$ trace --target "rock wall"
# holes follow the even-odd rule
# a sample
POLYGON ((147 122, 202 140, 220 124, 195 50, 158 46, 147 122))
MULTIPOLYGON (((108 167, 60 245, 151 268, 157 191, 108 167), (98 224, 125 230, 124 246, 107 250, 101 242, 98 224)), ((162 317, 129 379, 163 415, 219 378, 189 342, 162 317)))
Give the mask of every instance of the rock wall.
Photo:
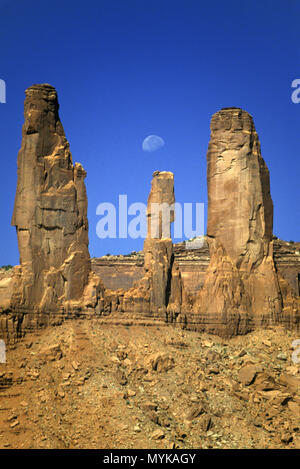
MULTIPOLYGON (((105 287, 112 290, 122 289, 126 290, 130 288, 144 276, 144 253, 141 251, 130 255, 122 255, 106 256, 91 259, 92 269, 102 280, 105 287)), ((182 283, 187 293, 194 296, 204 284, 205 273, 209 263, 209 251, 207 242, 205 241, 202 248, 194 249, 187 248, 185 242, 173 244, 173 251, 174 259, 180 271, 182 283)))
POLYGON ((22 284, 15 296, 15 308, 34 309, 38 311, 56 310, 58 302, 69 300, 80 300, 88 280, 90 269, 90 259, 88 249, 87 199, 84 182, 86 174, 81 165, 77 163, 73 166, 69 145, 58 115, 58 101, 55 89, 49 85, 34 85, 26 90, 24 110, 25 121, 22 134, 22 144, 18 157, 18 179, 12 223, 16 228, 19 246, 22 284))
POLYGON ((278 273, 281 277, 287 281, 290 286, 292 291, 295 296, 300 296, 300 242, 288 242, 275 239, 274 244, 273 254, 275 266, 278 273))
MULTIPOLYGON (((143 251, 130 255, 123 255, 107 256, 92 259, 92 269, 102 280, 106 288, 113 290, 123 289, 125 290, 131 288, 133 284, 143 277, 143 264, 144 260, 143 251)), ((191 249, 187 248, 185 243, 173 244, 173 251, 174 257, 181 273, 181 278, 185 289, 191 296, 195 296, 204 285, 205 275, 210 261, 208 243, 205 241, 202 248, 198 249, 191 249)), ((273 256, 276 272, 288 282, 295 296, 299 296, 300 292, 300 243, 296 242, 292 243, 277 239, 273 240, 273 256)))
POLYGON ((132 288, 134 284, 141 280, 144 275, 144 257, 142 253, 138 256, 103 256, 105 257, 91 259, 91 268, 102 280, 105 287, 110 290, 117 290, 121 289, 126 290, 132 288))

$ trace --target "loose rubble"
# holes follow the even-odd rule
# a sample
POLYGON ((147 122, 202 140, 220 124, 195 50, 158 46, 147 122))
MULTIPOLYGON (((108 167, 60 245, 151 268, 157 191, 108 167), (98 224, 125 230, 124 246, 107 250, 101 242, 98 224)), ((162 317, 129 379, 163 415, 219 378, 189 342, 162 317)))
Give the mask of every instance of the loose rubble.
POLYGON ((288 332, 281 328, 269 328, 226 340, 220 337, 169 326, 153 327, 100 325, 96 320, 71 320, 59 326, 50 327, 27 335, 15 345, 8 346, 6 364, 0 364, 0 448, 166 448, 242 448, 276 448, 291 449, 300 448, 300 365, 292 361, 292 341, 298 338, 296 332, 288 332))

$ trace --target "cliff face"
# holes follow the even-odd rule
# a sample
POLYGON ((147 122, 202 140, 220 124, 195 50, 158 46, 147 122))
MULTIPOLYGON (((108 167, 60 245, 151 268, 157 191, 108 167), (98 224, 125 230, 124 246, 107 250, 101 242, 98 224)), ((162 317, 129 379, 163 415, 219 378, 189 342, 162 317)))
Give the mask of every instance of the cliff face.
MULTIPOLYGON (((106 256, 92 259, 92 269, 102 280, 106 288, 113 290, 117 290, 122 288, 127 289, 131 288, 133 284, 142 278, 143 274, 143 266, 144 258, 143 251, 129 255, 106 256)), ((186 247, 185 243, 178 243, 173 245, 173 250, 174 258, 180 271, 183 285, 186 291, 194 298, 203 286, 210 259, 208 245, 205 240, 203 247, 195 249, 190 249, 186 247)), ((291 243, 277 239, 273 240, 273 258, 277 275, 286 281, 295 297, 299 297, 300 293, 300 243, 291 243)))

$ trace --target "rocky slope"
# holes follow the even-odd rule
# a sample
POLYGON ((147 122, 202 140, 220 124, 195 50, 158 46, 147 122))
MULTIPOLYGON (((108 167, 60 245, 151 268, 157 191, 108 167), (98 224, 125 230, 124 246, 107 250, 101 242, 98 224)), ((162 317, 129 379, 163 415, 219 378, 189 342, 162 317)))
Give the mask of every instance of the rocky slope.
POLYGON ((271 328, 226 340, 210 335, 167 326, 154 327, 105 325, 95 320, 76 320, 28 334, 16 344, 7 347, 7 364, 0 364, 0 448, 232 448, 278 448, 289 449, 300 448, 300 364, 292 361, 299 356, 291 343, 300 337, 294 332, 287 333, 283 328, 271 328))

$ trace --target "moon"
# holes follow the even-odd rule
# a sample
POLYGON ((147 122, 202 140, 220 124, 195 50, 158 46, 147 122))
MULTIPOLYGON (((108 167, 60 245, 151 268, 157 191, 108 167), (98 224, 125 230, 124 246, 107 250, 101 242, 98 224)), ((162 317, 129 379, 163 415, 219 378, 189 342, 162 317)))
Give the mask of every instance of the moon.
POLYGON ((163 138, 157 135, 148 135, 143 141, 142 145, 143 151, 148 152, 153 152, 161 148, 165 145, 163 138))

